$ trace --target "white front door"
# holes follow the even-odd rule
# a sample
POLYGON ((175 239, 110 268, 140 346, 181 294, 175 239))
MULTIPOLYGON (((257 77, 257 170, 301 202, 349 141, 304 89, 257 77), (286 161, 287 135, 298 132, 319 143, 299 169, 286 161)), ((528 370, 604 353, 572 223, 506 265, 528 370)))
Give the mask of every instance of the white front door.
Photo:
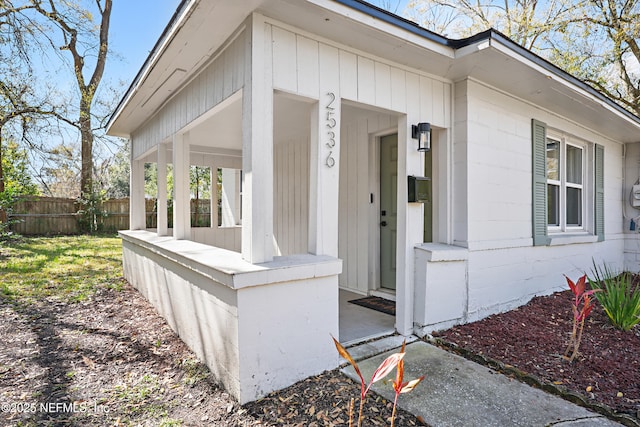
POLYGON ((393 134, 382 137, 380 141, 380 288, 391 290, 396 290, 396 246, 397 224, 397 179, 398 143, 397 134, 393 134))

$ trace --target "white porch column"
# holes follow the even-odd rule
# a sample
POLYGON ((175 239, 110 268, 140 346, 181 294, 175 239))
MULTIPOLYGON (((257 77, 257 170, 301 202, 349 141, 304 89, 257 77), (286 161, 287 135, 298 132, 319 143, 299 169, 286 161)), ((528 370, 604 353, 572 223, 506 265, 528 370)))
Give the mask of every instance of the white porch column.
POLYGON ((417 140, 411 139, 411 125, 419 122, 418 116, 411 117, 403 116, 398 119, 398 153, 397 208, 398 212, 397 221, 397 246, 396 261, 397 265, 396 276, 396 330, 403 335, 409 335, 413 333, 414 313, 414 266, 415 262, 414 247, 423 241, 423 231, 424 223, 422 203, 407 203, 408 190, 407 175, 423 176, 424 172, 424 160, 423 153, 417 151, 417 140))
POLYGON ((319 102, 312 108, 310 147, 310 183, 309 236, 309 252, 318 255, 327 255, 338 258, 338 222, 340 140, 341 116, 341 99, 339 89, 339 53, 337 49, 324 45, 320 45, 320 67, 319 102))
POLYGON ((174 186, 173 223, 173 235, 175 239, 190 239, 191 235, 190 214, 190 195, 189 180, 190 160, 188 134, 175 134, 173 140, 173 164, 174 186))
POLYGON ((258 14, 252 14, 249 41, 247 48, 248 56, 246 61, 245 78, 243 93, 243 115, 242 120, 243 138, 243 185, 242 210, 243 214, 242 229, 242 255, 244 259, 253 264, 271 261, 273 256, 273 110, 272 53, 271 40, 265 33, 264 18, 258 14))
POLYGON ((131 160, 130 185, 130 210, 129 214, 130 218, 130 229, 135 230, 146 229, 146 223, 145 201, 144 184, 144 162, 140 160, 131 160))
POLYGON ((211 174, 210 178, 211 186, 210 209, 211 215, 211 228, 218 229, 218 193, 217 189, 218 177, 218 167, 216 164, 215 160, 211 160, 211 161, 208 165, 210 168, 211 174))
POLYGON ((168 235, 167 192, 167 146, 163 143, 158 144, 157 173, 157 234, 160 236, 164 236, 168 235))
POLYGON ((237 169, 222 168, 222 184, 221 195, 222 227, 232 227, 237 225, 240 214, 239 194, 240 186, 240 173, 237 169))

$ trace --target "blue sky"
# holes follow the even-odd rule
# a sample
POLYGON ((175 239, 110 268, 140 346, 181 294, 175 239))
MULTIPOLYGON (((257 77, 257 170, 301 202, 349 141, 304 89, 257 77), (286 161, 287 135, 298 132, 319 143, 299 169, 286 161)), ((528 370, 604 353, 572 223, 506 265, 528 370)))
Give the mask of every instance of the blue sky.
POLYGON ((392 12, 402 16, 403 12, 406 7, 409 0, 369 0, 368 2, 382 8, 390 10, 392 12))
MULTIPOLYGON (((109 36, 110 50, 101 86, 105 90, 115 89, 121 96, 126 92, 182 0, 118 0, 113 2, 109 36)), ((64 94, 66 89, 74 95, 77 91, 76 83, 68 73, 69 69, 50 67, 51 62, 56 58, 47 56, 42 58, 42 64, 34 64, 44 70, 46 78, 57 80, 56 85, 64 94)), ((384 8, 388 7, 392 11, 401 14, 409 0, 370 0, 371 3, 384 8)), ((60 143, 60 138, 65 139, 70 144, 77 136, 70 131, 61 137, 48 136, 52 146, 60 143)), ((96 146, 94 154, 99 158, 105 156, 109 157, 113 155, 113 147, 100 154, 101 147, 96 146)), ((42 163, 42 159, 34 158, 35 170, 39 169, 42 163)), ((218 1, 245 1, 243 0, 214 0, 218 1)), ((87 72, 94 70, 90 65, 87 72)))
POLYGON ((110 32, 110 46, 113 54, 108 58, 108 63, 105 73, 105 78, 111 80, 115 83, 122 79, 128 87, 136 75, 168 23, 181 0, 130 0, 128 1, 114 1, 112 12, 110 32))
MULTIPOLYGON (((111 80, 116 85, 121 79, 127 88, 146 59, 179 4, 181 0, 129 0, 127 1, 114 1, 112 13, 110 33, 110 43, 113 54, 108 59, 108 65, 105 74, 105 79, 111 80)), ((409 0, 370 0, 370 3, 383 8, 389 7, 391 11, 401 15, 409 0)))

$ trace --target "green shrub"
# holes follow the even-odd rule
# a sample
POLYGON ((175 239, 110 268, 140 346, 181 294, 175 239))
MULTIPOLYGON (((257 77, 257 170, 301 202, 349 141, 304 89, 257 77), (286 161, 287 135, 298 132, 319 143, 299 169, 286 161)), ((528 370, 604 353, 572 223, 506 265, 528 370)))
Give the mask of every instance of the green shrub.
POLYGON ((633 281, 633 275, 627 272, 619 274, 613 272, 606 264, 599 268, 594 262, 594 267, 592 271, 593 278, 589 278, 589 284, 592 289, 600 289, 603 291, 595 293, 595 296, 605 311, 613 326, 624 331, 628 331, 640 322, 640 286, 634 286, 633 281))

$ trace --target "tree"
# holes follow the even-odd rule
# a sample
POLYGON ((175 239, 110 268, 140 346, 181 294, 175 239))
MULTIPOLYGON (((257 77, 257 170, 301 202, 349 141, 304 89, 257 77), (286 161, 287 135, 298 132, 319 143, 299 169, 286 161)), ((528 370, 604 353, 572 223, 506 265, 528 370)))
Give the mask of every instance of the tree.
POLYGON ((583 3, 573 18, 562 31, 563 37, 558 37, 550 59, 582 79, 635 114, 640 116, 640 48, 639 44, 640 34, 640 0, 631 0, 622 2, 618 0, 591 0, 583 3))
MULTIPOLYGON (((97 90, 103 76, 108 50, 108 36, 112 6, 112 0, 95 0, 95 5, 99 13, 99 22, 96 31, 93 14, 73 2, 61 2, 57 4, 52 0, 31 0, 36 11, 60 30, 63 43, 59 49, 70 54, 73 64, 73 71, 79 93, 79 107, 77 120, 66 118, 67 122, 78 128, 81 136, 81 168, 80 191, 82 195, 90 195, 93 191, 93 147, 94 137, 92 123, 92 108, 97 90), (88 71, 91 61, 95 56, 92 71, 88 71), (84 76, 87 71, 90 75, 88 79, 84 76), (97 35, 97 44, 93 37, 97 35), (89 40, 83 40, 84 35, 89 40)), ((52 46, 56 45, 54 39, 50 38, 52 46)))
POLYGON ((130 154, 130 147, 129 143, 125 143, 121 150, 118 151, 114 157, 112 162, 107 166, 106 174, 103 175, 106 179, 102 186, 106 191, 107 198, 119 198, 128 197, 130 194, 130 162, 129 158, 130 154))
POLYGON ((0 192, 0 213, 2 216, 0 220, 0 233, 4 232, 7 228, 8 224, 7 219, 7 212, 10 211, 14 203, 20 196, 29 195, 35 195, 39 194, 39 190, 36 184, 32 180, 28 170, 27 154, 25 150, 21 150, 16 142, 8 138, 4 138, 0 140, 0 153, 4 153, 1 159, 0 169, 4 172, 2 179, 3 188, 0 192), (6 141, 3 145, 2 141, 6 141))
POLYGON ((79 161, 80 153, 79 146, 60 144, 55 147, 51 148, 47 154, 46 164, 41 171, 41 183, 47 196, 53 197, 72 198, 79 198, 81 195, 77 184, 80 174, 79 161))
POLYGON ((3 138, 6 142, 1 150, 5 153, 2 159, 2 168, 4 171, 4 190, 2 191, 15 195, 36 195, 40 194, 39 188, 33 181, 28 171, 28 160, 26 150, 20 148, 18 144, 12 138, 3 138))
POLYGON ((194 223, 199 226, 200 204, 200 198, 210 199, 211 195, 211 168, 199 166, 190 166, 190 190, 195 202, 195 214, 194 223))
POLYGON ((640 114, 640 48, 637 43, 640 36, 640 0, 588 0, 577 2, 566 0, 484 0, 412 0, 408 3, 407 14, 421 25, 450 37, 464 37, 492 28, 501 32, 520 45, 535 52, 588 83, 635 114, 640 114))
MULTIPOLYGON (((18 68, 13 63, 28 62, 28 57, 23 37, 17 29, 19 21, 17 20, 14 12, 25 10, 30 6, 24 5, 19 8, 14 8, 10 1, 0 3, 0 43, 0 47, 9 46, 11 48, 0 50, 0 186, 0 194, 4 194, 6 189, 5 168, 11 166, 5 159, 9 153, 3 154, 3 137, 7 125, 15 119, 22 119, 23 129, 32 117, 39 112, 42 106, 36 106, 28 101, 32 101, 32 92, 27 80, 18 78, 18 68)), ((0 223, 6 223, 5 202, 0 207, 0 223)))
POLYGON ((491 28, 498 30, 517 43, 530 50, 535 50, 545 45, 547 37, 551 35, 556 28, 566 24, 572 17, 572 13, 576 8, 575 2, 568 0, 551 0, 543 2, 536 0, 435 0, 431 1, 419 0, 411 0, 408 4, 409 13, 424 26, 452 37, 467 37, 491 28))
MULTIPOLYGON (((35 108, 26 105, 24 100, 26 91, 28 91, 28 86, 10 86, 10 84, 0 79, 0 194, 5 192, 5 173, 4 171, 6 154, 3 155, 3 130, 8 123, 15 118, 22 118, 23 122, 27 120, 31 114, 35 113, 35 108)), ((0 223, 6 223, 6 213, 4 207, 0 205, 0 223)))

